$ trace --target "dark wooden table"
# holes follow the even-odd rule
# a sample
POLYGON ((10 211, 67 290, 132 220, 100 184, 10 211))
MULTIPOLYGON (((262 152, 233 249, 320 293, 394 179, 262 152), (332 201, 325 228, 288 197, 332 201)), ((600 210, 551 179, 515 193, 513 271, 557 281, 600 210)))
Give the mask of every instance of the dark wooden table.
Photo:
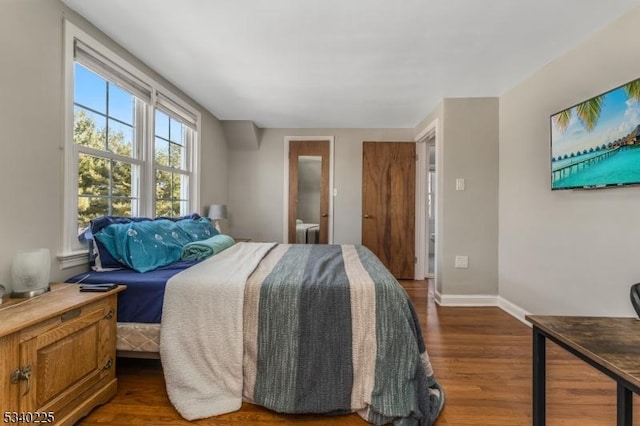
POLYGON ((617 384, 617 426, 631 426, 633 414, 632 393, 640 393, 640 320, 634 318, 547 316, 527 315, 526 319, 533 324, 533 426, 545 426, 546 355, 544 339, 549 339, 613 379, 617 384))

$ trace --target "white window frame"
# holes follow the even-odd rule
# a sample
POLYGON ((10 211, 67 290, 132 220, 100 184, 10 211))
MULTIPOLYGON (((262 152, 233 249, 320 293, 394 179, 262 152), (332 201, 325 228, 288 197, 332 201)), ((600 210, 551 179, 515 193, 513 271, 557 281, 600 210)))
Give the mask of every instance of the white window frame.
MULTIPOLYGON (((143 154, 143 148, 145 144, 146 118, 145 118, 147 107, 150 103, 146 103, 142 100, 135 98, 135 117, 134 124, 136 144, 130 158, 110 151, 100 150, 86 146, 76 144, 72 142, 73 162, 77 168, 79 154, 84 154, 110 161, 113 160, 132 165, 132 196, 137 194, 137 198, 131 198, 132 210, 140 212, 144 210, 142 203, 142 190, 145 180, 145 169, 146 165, 143 154)), ((112 119, 112 116, 105 116, 105 123, 108 123, 107 119, 112 119)), ((76 197, 76 207, 78 202, 78 195, 75 191, 76 197)), ((75 174, 77 183, 78 172, 76 168, 75 174)), ((118 84, 105 79, 110 84, 118 84)), ((71 101, 75 107, 75 98, 71 101)), ((104 79, 101 75, 97 74, 100 77, 104 79)), ((74 114, 73 123, 75 116, 75 109, 74 114)))
MULTIPOLYGON (((95 39, 67 20, 64 20, 64 179, 62 252, 58 256, 62 269, 87 264, 87 249, 82 247, 77 239, 78 173, 78 165, 77 160, 79 152, 90 153, 91 148, 77 146, 73 141, 74 121, 74 45, 77 40, 151 88, 150 103, 141 108, 136 105, 136 112, 143 115, 143 128, 135 130, 139 137, 138 155, 134 158, 127 158, 127 162, 140 165, 139 216, 151 216, 155 210, 155 172, 156 168, 154 148, 155 126, 155 108, 167 112, 193 129, 191 140, 185 143, 190 145, 186 150, 186 163, 189 179, 188 192, 189 208, 191 212, 198 212, 200 177, 199 171, 201 116, 197 110, 152 78, 110 50, 95 39)), ((100 151, 100 157, 118 159, 118 155, 100 151)), ((184 173, 183 169, 171 169, 172 172, 184 173)))

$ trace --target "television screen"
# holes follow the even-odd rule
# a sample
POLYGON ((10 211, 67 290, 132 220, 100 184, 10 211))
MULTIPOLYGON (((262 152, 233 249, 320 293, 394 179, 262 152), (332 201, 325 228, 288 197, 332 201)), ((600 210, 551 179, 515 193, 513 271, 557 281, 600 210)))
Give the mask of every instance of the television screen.
POLYGON ((640 78, 631 82, 557 113, 551 116, 551 189, 594 188, 636 184, 640 184, 640 78))

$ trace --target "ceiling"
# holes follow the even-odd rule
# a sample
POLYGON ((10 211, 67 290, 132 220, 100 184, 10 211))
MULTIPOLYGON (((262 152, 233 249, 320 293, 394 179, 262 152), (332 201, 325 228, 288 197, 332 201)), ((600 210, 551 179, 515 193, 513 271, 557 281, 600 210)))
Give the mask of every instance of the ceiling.
POLYGON ((624 13, 639 4, 640 0, 482 0, 125 0, 62 0, 70 7, 222 120, 253 120, 259 127, 324 128, 413 128, 445 97, 498 96, 624 13))

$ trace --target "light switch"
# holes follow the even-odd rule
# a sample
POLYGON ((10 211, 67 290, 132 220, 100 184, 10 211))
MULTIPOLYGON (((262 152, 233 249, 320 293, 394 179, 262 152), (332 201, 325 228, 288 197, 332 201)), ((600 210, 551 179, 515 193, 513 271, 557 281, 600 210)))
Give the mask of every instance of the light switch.
POLYGON ((465 190, 465 182, 464 178, 457 178, 456 181, 456 189, 457 191, 461 191, 465 190))

